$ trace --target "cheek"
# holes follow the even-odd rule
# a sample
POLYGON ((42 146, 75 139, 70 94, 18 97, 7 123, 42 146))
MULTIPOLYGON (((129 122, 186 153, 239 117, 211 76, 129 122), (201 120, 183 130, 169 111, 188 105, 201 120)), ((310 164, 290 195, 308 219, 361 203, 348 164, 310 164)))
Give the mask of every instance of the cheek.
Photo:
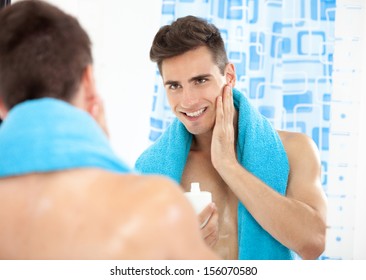
POLYGON ((177 98, 174 98, 172 94, 167 93, 166 96, 166 98, 170 106, 173 107, 173 106, 176 102, 175 99, 177 98))
POLYGON ((216 104, 217 97, 221 95, 223 91, 224 85, 223 86, 215 85, 216 86, 212 86, 206 89, 204 93, 205 97, 205 99, 209 100, 213 103, 216 104))
MULTIPOLYGON (((167 95, 167 101, 172 112, 174 113, 177 109, 178 105, 179 107, 180 101, 179 95, 175 95, 173 94, 171 95, 167 95)), ((166 106, 165 104, 164 107, 166 106)))

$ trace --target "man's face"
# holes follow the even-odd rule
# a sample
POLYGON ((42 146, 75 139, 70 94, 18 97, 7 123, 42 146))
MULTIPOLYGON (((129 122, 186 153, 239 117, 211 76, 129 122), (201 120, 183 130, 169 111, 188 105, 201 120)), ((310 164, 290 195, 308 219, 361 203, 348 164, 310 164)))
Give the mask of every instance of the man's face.
POLYGON ((162 62, 162 76, 167 95, 168 100, 172 110, 179 120, 184 124, 188 131, 194 135, 201 135, 212 131, 215 123, 216 113, 216 98, 222 94, 223 88, 227 81, 225 75, 222 75, 218 67, 213 61, 212 56, 207 47, 202 46, 194 50, 192 50, 178 56, 166 59, 162 62))

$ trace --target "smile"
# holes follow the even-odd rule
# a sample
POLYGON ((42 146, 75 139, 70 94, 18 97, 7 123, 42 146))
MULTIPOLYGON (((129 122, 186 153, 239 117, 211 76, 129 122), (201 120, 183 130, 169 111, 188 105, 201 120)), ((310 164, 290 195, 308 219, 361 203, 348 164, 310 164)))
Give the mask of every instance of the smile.
POLYGON ((185 114, 189 117, 198 117, 203 114, 206 109, 206 107, 201 109, 200 109, 194 112, 185 112, 185 114))

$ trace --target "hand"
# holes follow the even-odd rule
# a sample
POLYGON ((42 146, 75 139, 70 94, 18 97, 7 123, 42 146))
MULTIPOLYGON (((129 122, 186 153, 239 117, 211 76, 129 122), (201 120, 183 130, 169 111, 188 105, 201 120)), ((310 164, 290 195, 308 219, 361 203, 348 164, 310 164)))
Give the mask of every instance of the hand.
POLYGON ((225 85, 222 95, 218 96, 216 102, 216 120, 213 132, 211 147, 211 157, 212 163, 215 169, 220 173, 223 167, 228 166, 229 163, 237 162, 235 148, 235 139, 234 122, 235 110, 233 102, 233 98, 232 89, 230 85, 225 85))
POLYGON ((211 247, 215 245, 218 240, 218 212, 215 204, 211 202, 208 206, 207 205, 198 216, 200 225, 201 225, 201 232, 202 236, 205 241, 205 243, 211 247))
POLYGON ((94 119, 99 125, 108 137, 109 137, 109 133, 106 122, 104 107, 104 104, 102 100, 98 95, 95 99, 95 101, 93 102, 91 110, 90 109, 91 115, 94 119))

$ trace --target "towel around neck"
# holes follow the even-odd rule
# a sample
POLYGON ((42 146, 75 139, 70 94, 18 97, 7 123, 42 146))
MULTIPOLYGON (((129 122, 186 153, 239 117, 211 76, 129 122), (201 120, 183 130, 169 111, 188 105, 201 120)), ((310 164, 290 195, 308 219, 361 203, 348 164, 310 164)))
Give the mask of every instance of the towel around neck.
POLYGON ((114 172, 125 173, 130 171, 129 167, 114 154, 107 138, 101 129, 89 114, 61 100, 50 98, 44 98, 22 102, 11 109, 6 118, 0 127, 0 177, 17 176, 32 173, 39 173, 79 168, 99 168, 114 172))

